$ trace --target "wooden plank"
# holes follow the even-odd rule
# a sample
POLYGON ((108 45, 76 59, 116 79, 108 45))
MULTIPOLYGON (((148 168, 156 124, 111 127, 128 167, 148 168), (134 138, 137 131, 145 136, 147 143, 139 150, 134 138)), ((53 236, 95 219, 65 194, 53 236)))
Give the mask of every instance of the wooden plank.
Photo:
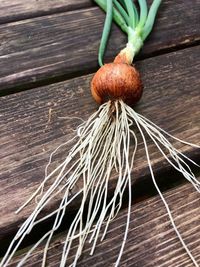
POLYGON ((62 12, 81 8, 86 7, 92 6, 92 1, 88 0, 75 0, 77 1, 70 0, 64 1, 66 0, 57 0, 59 1, 47 0, 43 1, 39 0, 30 1, 16 0, 1 0, 0 3, 0 24, 5 23, 21 20, 34 17, 42 16, 59 12, 62 12))
MULTIPOLYGON (((152 267, 152 266, 159 267, 190 267, 194 266, 190 259, 187 255, 173 229, 169 220, 166 210, 159 197, 160 196, 156 196, 136 204, 132 206, 131 215, 131 219, 128 236, 123 255, 120 264, 121 267, 135 266, 152 267)), ((199 253, 200 247, 200 239, 199 235, 200 227, 200 204, 199 195, 190 184, 186 184, 164 193, 164 196, 172 211, 175 222, 183 238, 196 260, 200 265, 200 257, 199 253)), ((126 222, 127 210, 123 209, 119 214, 117 218, 113 221, 106 237, 103 242, 99 242, 93 256, 89 255, 91 247, 87 242, 83 251, 83 255, 77 265, 83 267, 93 266, 97 267, 106 266, 113 266, 117 258, 122 240, 126 222)), ((48 254, 48 267, 59 266, 60 259, 64 241, 66 237, 65 232, 55 238, 50 247, 48 254)), ((41 266, 42 255, 42 246, 33 253, 30 259, 26 262, 26 266, 41 266)), ((15 258, 9 267, 16 266, 19 260, 24 254, 15 258)), ((70 262, 72 258, 73 252, 68 261, 70 262)), ((103 232, 101 230, 100 238, 103 232)), ((73 249, 76 249, 74 244, 73 249)))
MULTIPOLYGON (((59 119, 60 116, 68 118, 76 116, 86 120, 91 113, 97 108, 90 95, 89 84, 92 75, 88 75, 53 85, 30 90, 0 98, 0 123, 1 127, 0 138, 0 159, 1 163, 0 184, 0 241, 14 231, 33 209, 33 205, 28 206, 23 212, 16 216, 14 212, 34 191, 42 180, 44 175, 44 167, 48 161, 48 156, 58 145, 72 137, 77 125, 81 124, 79 120, 59 119), (49 112, 51 108, 51 118, 49 122, 49 112)), ((176 136, 191 142, 199 144, 200 136, 200 125, 199 108, 200 98, 199 87, 200 47, 195 47, 137 62, 137 66, 141 72, 145 86, 143 98, 137 106, 136 110, 176 136)), ((137 183, 143 183, 148 177, 149 173, 142 143, 138 149, 133 178, 134 189, 137 183)), ((156 173, 169 170, 169 165, 163 159, 155 147, 149 143, 149 149, 152 156, 154 169, 156 173)), ((179 148, 193 158, 199 158, 200 150, 177 144, 179 148)), ((62 160, 66 154, 66 150, 59 153, 54 161, 62 160)), ((115 184, 115 177, 111 182, 111 191, 115 184)), ((57 202, 55 201, 50 208, 54 208, 57 202)))
MULTIPOLYGON (((40 83, 46 84, 56 80, 62 80, 66 78, 90 72, 97 67, 97 53, 103 25, 104 13, 97 7, 88 9, 52 15, 8 24, 0 26, 0 38, 1 42, 0 53, 0 90, 7 94, 7 88, 17 88, 21 90, 25 85, 30 87, 40 83)), ((200 1, 195 0, 190 1, 175 1, 172 5, 171 1, 164 1, 154 30, 141 53, 141 57, 148 57, 154 54, 177 47, 195 44, 200 40, 200 29, 198 26, 200 1), (178 13, 179 19, 176 18, 178 13)), ((117 27, 113 27, 113 31, 106 58, 108 61, 126 44, 126 38, 117 27)))

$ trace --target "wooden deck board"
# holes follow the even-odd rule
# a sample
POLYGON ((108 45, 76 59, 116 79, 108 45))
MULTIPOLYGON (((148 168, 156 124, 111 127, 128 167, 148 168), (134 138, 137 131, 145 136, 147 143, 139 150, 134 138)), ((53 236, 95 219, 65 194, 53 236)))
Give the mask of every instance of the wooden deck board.
MULTIPOLYGON (((181 245, 170 223, 166 210, 159 197, 159 195, 136 204, 132 206, 130 228, 125 248, 120 265, 122 267, 153 267, 190 267, 194 266, 181 245)), ((170 190, 163 194, 172 212, 175 222, 184 240, 200 265, 200 254, 199 256, 200 244, 199 234, 200 228, 200 202, 199 195, 189 183, 170 190)), ((100 267, 104 266, 109 267, 113 266, 117 258, 122 240, 125 227, 126 217, 126 209, 120 211, 118 217, 113 221, 104 242, 98 244, 94 255, 90 256, 89 254, 91 246, 87 243, 82 256, 77 266, 86 267, 92 266, 96 267, 100 267)), ((48 267, 54 267, 59 266, 59 262, 62 251, 62 247, 66 236, 65 232, 55 238, 51 245, 48 255, 48 267)), ((40 266, 42 257, 42 246, 31 255, 31 260, 27 261, 26 266, 40 266)), ((13 263, 8 267, 14 267, 22 256, 23 254, 14 259, 13 263)), ((73 252, 69 261, 72 259, 73 252)))
POLYGON ((0 24, 5 23, 21 20, 33 17, 37 17, 55 13, 60 12, 83 8, 84 7, 92 6, 93 3, 92 0, 59 0, 55 1, 51 0, 44 0, 46 1, 38 0, 29 1, 19 0, 1 0, 0 3, 0 24))
MULTIPOLYGON (((33 86, 42 82, 46 84, 59 79, 61 80, 71 77, 90 72, 97 67, 97 54, 102 28, 102 23, 104 19, 104 13, 97 7, 91 8, 30 19, 7 24, 0 26, 0 38, 1 42, 0 51, 0 90, 6 93, 8 88, 17 88, 23 89, 25 85, 33 86)), ((175 1, 172 5, 170 1, 165 1, 162 6, 154 29, 149 39, 145 45, 140 57, 148 57, 176 47, 192 45, 198 43, 200 39, 200 28, 198 27, 199 15, 199 1, 194 0, 190 1, 185 1, 183 6, 181 1, 175 1), (179 14, 179 18, 177 20, 177 14, 179 14)), ((116 53, 126 44, 126 38, 117 27, 113 27, 112 39, 108 47, 107 60, 111 60, 116 53)))
MULTIPOLYGON (((17 216, 13 213, 29 196, 43 179, 44 171, 44 167, 48 161, 48 156, 58 145, 72 137, 76 128, 80 121, 68 120, 71 116, 76 116, 86 120, 88 117, 97 107, 90 95, 89 84, 92 75, 88 75, 60 83, 15 94, 0 98, 0 123, 1 127, 0 140, 0 158, 1 162, 0 185, 0 240, 4 239, 8 234, 13 233, 20 223, 26 218, 33 208, 33 204, 29 206, 20 214, 17 216), (49 109, 52 109, 51 119, 48 123, 49 117, 49 109), (62 119, 58 117, 67 117, 62 119)), ((137 66, 141 72, 145 86, 143 98, 136 108, 136 110, 150 119, 166 130, 180 138, 199 144, 200 137, 199 126, 200 128, 199 105, 200 101, 199 86, 199 67, 200 62, 199 57, 199 47, 194 47, 176 52, 148 59, 138 62, 137 66)), ((149 173, 143 147, 140 143, 134 171, 133 183, 141 182, 148 177, 149 173)), ((153 159, 154 170, 157 172, 169 170, 169 165, 163 159, 154 146, 150 144, 149 148, 153 159)), ((184 145, 178 145, 178 147, 192 157, 198 159, 200 154, 199 149, 191 148, 184 145)), ((62 159, 67 154, 66 150, 60 152, 58 156, 55 160, 62 159)), ((111 191, 115 183, 115 177, 111 182, 111 191)), ((57 202, 52 203, 51 209, 55 206, 57 202)))
MULTIPOLYGON (((98 108, 90 96, 89 84, 93 74, 85 75, 93 72, 97 67, 97 53, 105 14, 90 0, 57 0, 35 0, 31 1, 15 0, 1 0, 0 5, 0 159, 1 164, 0 177, 0 255, 2 255, 8 243, 20 225, 33 209, 34 202, 17 215, 13 213, 34 191, 43 179, 44 171, 49 155, 58 145, 72 137, 81 121, 69 118, 75 116, 85 120, 98 108)), ((200 145, 200 119, 199 115, 200 93, 199 89, 200 49, 200 38, 199 17, 200 4, 199 0, 185 1, 178 1, 165 0, 160 9, 155 27, 136 61, 136 66, 140 71, 145 85, 143 98, 135 108, 139 112, 172 134, 187 141, 200 145)), ((141 139, 139 139, 139 144, 132 181, 133 201, 131 216, 131 224, 128 239, 120 266, 147 267, 192 267, 193 265, 180 244, 170 224, 164 207, 158 196, 150 197, 153 188, 141 139)), ((165 195, 184 239, 200 265, 200 239, 198 234, 200 229, 199 196, 189 184, 181 185, 180 177, 163 159, 157 150, 148 140, 149 148, 156 177, 160 185, 165 185, 164 189, 172 187, 165 195)), ((105 241, 98 245, 95 255, 89 257, 89 245, 87 244, 78 266, 111 267, 117 257, 123 235, 126 211, 124 208, 113 223, 105 241)), ((114 25, 105 60, 109 62, 126 43, 125 35, 114 25)), ((49 252, 48 266, 58 266, 65 232, 61 232, 55 238, 49 252)), ((200 163, 200 150, 173 141, 176 147, 200 163)), ((41 247, 25 266, 41 266, 41 247)), ((67 216, 72 215, 80 204, 77 200, 68 210, 65 219, 65 230, 69 222, 67 216)), ((34 242, 34 234, 40 235, 46 226, 40 225, 24 245, 34 242)), ((68 150, 68 146, 54 158, 55 165, 62 160, 68 150)), ((54 200, 42 214, 46 214, 56 207, 60 198, 54 200)), ((116 185, 116 178, 112 177, 108 194, 111 194, 116 185)), ((10 266, 14 267, 21 256, 18 256, 10 266)), ((82 185, 78 184, 73 193, 82 185)))

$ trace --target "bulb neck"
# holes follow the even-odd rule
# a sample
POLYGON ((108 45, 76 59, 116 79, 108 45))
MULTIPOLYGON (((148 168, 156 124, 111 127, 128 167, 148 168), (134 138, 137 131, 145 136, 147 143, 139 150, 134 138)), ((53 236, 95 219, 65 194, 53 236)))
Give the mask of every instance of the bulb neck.
POLYGON ((121 50, 119 54, 115 57, 114 63, 123 63, 131 65, 136 54, 139 52, 143 45, 143 41, 141 37, 140 36, 140 30, 136 28, 134 31, 133 29, 129 27, 128 38, 128 43, 127 43, 125 48, 121 50))
POLYGON ((132 48, 134 56, 140 51, 143 45, 143 41, 141 35, 141 31, 139 27, 137 29, 137 27, 133 30, 130 26, 128 29, 128 44, 133 47, 132 48))

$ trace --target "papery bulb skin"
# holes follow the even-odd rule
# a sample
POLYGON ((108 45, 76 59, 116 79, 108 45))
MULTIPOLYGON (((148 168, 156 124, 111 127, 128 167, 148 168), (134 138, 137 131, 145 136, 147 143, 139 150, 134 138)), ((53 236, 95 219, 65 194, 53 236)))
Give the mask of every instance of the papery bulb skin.
POLYGON ((132 106, 138 102, 142 96, 143 88, 139 73, 134 67, 128 64, 119 62, 120 63, 115 62, 109 63, 104 65, 97 71, 92 80, 91 85, 91 92, 93 97, 97 103, 101 104, 109 100, 117 100, 119 99, 124 101, 128 105, 132 106))

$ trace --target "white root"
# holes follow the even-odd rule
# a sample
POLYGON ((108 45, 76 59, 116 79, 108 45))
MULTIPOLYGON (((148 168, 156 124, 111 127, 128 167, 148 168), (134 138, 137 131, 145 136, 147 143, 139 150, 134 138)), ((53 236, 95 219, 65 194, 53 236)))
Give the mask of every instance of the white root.
POLYGON ((32 253, 41 243, 45 242, 45 245, 43 254, 42 267, 46 266, 47 256, 48 251, 52 237, 55 232, 60 226, 62 222, 68 206, 74 202, 81 200, 80 205, 69 228, 65 239, 60 263, 60 267, 68 266, 75 267, 87 240, 91 245, 91 255, 93 254, 98 240, 103 240, 112 221, 117 215, 122 205, 123 198, 125 189, 128 188, 128 206, 125 231, 118 257, 115 263, 115 267, 119 266, 120 261, 127 238, 130 220, 131 206, 131 174, 138 143, 133 127, 137 126, 142 137, 145 149, 152 180, 164 204, 173 227, 182 245, 193 262, 195 266, 199 266, 181 236, 176 226, 170 210, 156 182, 152 168, 151 162, 145 137, 145 133, 149 136, 166 160, 177 170, 200 192, 200 181, 198 181, 185 160, 197 165, 197 164, 175 148, 169 141, 167 137, 171 138, 190 146, 199 147, 196 145, 190 144, 172 136, 141 115, 137 113, 132 109, 121 101, 117 101, 113 102, 109 101, 103 105, 84 123, 78 128, 77 135, 69 141, 59 146, 51 155, 45 170, 45 177, 42 183, 29 199, 16 211, 19 212, 34 199, 36 200, 36 206, 34 210, 17 232, 0 264, 0 267, 6 267, 9 263, 25 237, 38 224, 54 216, 54 221, 51 229, 43 236, 38 241, 27 253, 16 266, 23 266, 32 253), (69 142, 76 142, 63 162, 54 170, 48 174, 48 170, 54 155, 61 147, 69 146, 69 142), (55 196, 61 198, 59 206, 53 211, 39 218, 40 214, 55 196), (116 186, 112 196, 108 195, 109 186, 112 174, 117 177, 116 186), (75 240, 77 245, 73 261, 68 264, 69 254, 75 240), (170 156, 170 159, 165 152, 166 149, 170 156), (84 220, 84 215, 87 209, 87 215, 84 220), (133 144, 133 151, 129 146, 133 144))
POLYGON ((142 127, 158 148, 166 160, 177 170, 182 173, 182 174, 194 187, 200 193, 200 181, 197 180, 195 176, 192 172, 190 168, 182 158, 185 158, 196 165, 200 166, 194 162, 186 156, 173 147, 173 146, 165 137, 162 132, 168 136, 182 143, 195 147, 200 148, 199 146, 186 142, 174 137, 153 123, 149 120, 142 116, 137 113, 128 106, 124 105, 127 111, 127 115, 134 120, 139 130, 143 140, 149 168, 153 183, 166 209, 171 223, 183 247, 187 253, 193 263, 195 267, 200 267, 190 251, 182 237, 176 225, 169 207, 164 197, 157 184, 153 171, 147 144, 144 133, 142 127), (166 149, 167 149, 174 161, 170 160, 160 146, 161 145, 166 149))
POLYGON ((90 234, 90 242, 92 243, 91 254, 93 253, 100 233, 100 229, 105 226, 103 238, 106 234, 109 224, 117 214, 121 207, 124 190, 129 184, 129 205, 127 217, 127 225, 124 238, 120 252, 122 254, 123 249, 127 235, 130 218, 131 198, 131 171, 137 146, 137 139, 133 132, 129 130, 130 126, 125 113, 121 111, 119 102, 114 103, 108 102, 100 107, 98 111, 90 117, 88 121, 79 128, 77 136, 70 141, 74 141, 76 137, 79 139, 70 151, 66 158, 55 170, 48 174, 48 169, 53 156, 61 146, 64 147, 68 145, 69 141, 61 145, 51 154, 49 162, 45 170, 45 176, 44 180, 33 195, 19 208, 17 212, 21 211, 31 200, 36 199, 37 203, 34 211, 22 225, 11 243, 2 261, 0 266, 7 266, 16 251, 24 239, 37 224, 55 215, 53 227, 32 247, 18 264, 18 266, 22 266, 35 249, 43 242, 46 241, 44 250, 42 266, 46 266, 47 252, 54 232, 58 229, 62 222, 67 207, 78 198, 81 198, 81 204, 69 229, 64 243, 62 256, 60 266, 66 266, 68 258, 69 252, 75 239, 78 241, 78 246, 71 266, 75 266, 82 252, 85 242, 90 234), (45 216, 38 218, 41 212, 57 195, 62 199, 58 208, 45 216), (112 198, 108 202, 108 189, 111 176, 115 172, 118 176, 118 181, 112 198), (135 143, 135 148, 133 153, 129 156, 129 147, 132 138, 135 143), (88 205, 88 211, 86 221, 83 220, 83 215, 88 205), (47 182, 53 183, 48 187, 47 182), (70 195, 71 191, 76 193, 70 195))

